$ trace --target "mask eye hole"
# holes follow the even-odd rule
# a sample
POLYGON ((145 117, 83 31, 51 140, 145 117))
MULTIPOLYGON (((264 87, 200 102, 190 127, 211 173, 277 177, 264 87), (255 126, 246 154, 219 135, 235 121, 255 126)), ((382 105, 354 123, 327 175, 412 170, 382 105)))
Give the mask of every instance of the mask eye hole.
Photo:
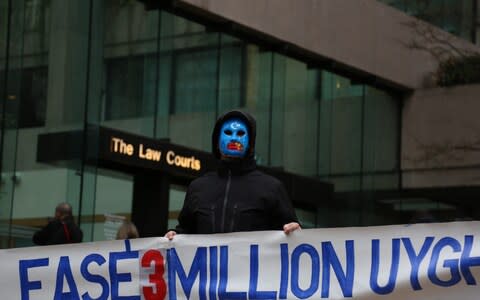
POLYGON ((231 134, 232 136, 232 131, 228 129, 226 130, 224 130, 224 132, 225 134, 230 136, 231 134))
POLYGON ((239 132, 238 130, 237 136, 241 137, 245 135, 245 131, 241 130, 239 132))

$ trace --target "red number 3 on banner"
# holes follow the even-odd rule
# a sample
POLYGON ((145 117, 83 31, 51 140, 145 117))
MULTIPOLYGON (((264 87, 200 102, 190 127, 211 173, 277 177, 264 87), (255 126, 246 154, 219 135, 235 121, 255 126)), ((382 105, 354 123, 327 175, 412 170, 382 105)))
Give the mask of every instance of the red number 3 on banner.
POLYGON ((167 291, 166 283, 163 277, 165 270, 164 262, 164 258, 161 253, 157 250, 148 250, 143 256, 141 262, 143 268, 150 267, 153 261, 155 268, 155 272, 149 275, 149 282, 155 285, 156 290, 156 294, 152 286, 144 287, 142 288, 144 296, 146 300, 163 300, 166 295, 166 289, 167 291))

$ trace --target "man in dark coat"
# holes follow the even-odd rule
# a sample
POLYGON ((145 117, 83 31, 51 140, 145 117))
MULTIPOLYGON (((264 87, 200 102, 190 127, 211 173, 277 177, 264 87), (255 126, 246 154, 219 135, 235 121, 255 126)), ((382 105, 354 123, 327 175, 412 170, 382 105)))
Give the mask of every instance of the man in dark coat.
POLYGON ((195 180, 189 185, 183 206, 178 219, 179 225, 173 230, 167 232, 166 237, 172 239, 176 233, 197 234, 223 233, 245 231, 272 230, 282 230, 287 234, 300 228, 296 215, 283 185, 279 180, 256 169, 256 163, 254 159, 255 151, 256 121, 250 114, 234 110, 220 116, 215 125, 212 135, 212 150, 215 157, 221 161, 217 172, 210 172, 195 180))
POLYGON ((54 218, 45 226, 34 234, 33 238, 33 242, 38 245, 52 245, 59 244, 78 243, 82 242, 83 237, 83 233, 79 227, 75 223, 73 218, 71 205, 67 203, 61 203, 56 206, 54 218))

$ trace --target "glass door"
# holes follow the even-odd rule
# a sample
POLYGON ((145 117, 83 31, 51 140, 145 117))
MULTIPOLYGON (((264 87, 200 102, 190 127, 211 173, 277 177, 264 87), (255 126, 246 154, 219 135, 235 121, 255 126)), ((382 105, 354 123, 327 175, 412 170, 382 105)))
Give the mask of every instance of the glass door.
POLYGON ((133 175, 105 169, 98 169, 96 180, 94 212, 94 216, 90 219, 94 221, 93 226, 93 241, 102 241, 115 239, 118 228, 124 220, 131 220, 131 216, 133 193, 133 175))
POLYGON ((185 195, 187 190, 187 186, 171 184, 169 191, 169 202, 168 225, 168 229, 174 229, 178 223, 178 216, 183 206, 185 195))

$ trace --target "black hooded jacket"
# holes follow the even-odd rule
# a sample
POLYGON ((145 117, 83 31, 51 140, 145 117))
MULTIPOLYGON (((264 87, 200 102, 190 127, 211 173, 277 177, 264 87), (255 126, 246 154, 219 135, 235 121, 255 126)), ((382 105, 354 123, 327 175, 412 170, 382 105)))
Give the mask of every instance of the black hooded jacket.
POLYGON ((249 114, 239 111, 231 111, 218 118, 212 134, 212 151, 216 158, 221 159, 219 169, 215 172, 208 173, 192 182, 189 186, 183 207, 178 218, 179 224, 174 231, 179 233, 199 234, 222 233, 244 231, 273 230, 282 230, 284 224, 298 221, 285 189, 279 180, 256 169, 256 164, 254 159, 256 127, 255 120, 249 114), (249 147, 245 157, 226 160, 222 159, 218 146, 219 132, 224 122, 233 118, 243 119, 247 123, 249 138, 249 147))

